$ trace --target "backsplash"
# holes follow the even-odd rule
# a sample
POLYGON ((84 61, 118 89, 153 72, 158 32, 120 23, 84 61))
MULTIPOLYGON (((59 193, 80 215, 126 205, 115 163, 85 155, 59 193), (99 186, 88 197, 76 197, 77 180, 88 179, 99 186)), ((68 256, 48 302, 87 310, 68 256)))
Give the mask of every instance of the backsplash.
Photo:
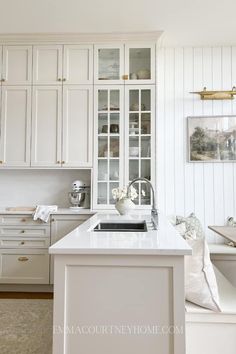
POLYGON ((60 207, 69 207, 68 194, 71 188, 71 184, 75 179, 80 179, 90 184, 90 170, 28 170, 0 170, 0 207, 13 206, 33 206, 37 204, 56 204, 60 207))

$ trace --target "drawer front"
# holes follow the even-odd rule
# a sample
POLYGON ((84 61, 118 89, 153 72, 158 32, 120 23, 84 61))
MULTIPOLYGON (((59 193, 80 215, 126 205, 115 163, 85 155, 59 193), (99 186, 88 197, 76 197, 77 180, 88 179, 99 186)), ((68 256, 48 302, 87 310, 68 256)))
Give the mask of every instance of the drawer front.
POLYGON ((28 248, 46 248, 50 246, 50 238, 48 238, 42 239, 44 238, 38 239, 29 239, 31 238, 26 239, 10 237, 8 238, 0 238, 0 248, 23 248, 21 249, 28 248))
POLYGON ((5 236, 16 236, 25 238, 26 237, 45 237, 50 236, 50 228, 41 226, 40 225, 36 227, 24 227, 22 224, 22 227, 9 227, 11 226, 5 227, 0 227, 0 237, 5 236))
POLYGON ((6 252, 6 250, 0 253, 1 261, 0 283, 31 284, 49 284, 49 256, 45 251, 41 253, 37 250, 37 254, 33 252, 19 252, 19 249, 15 252, 6 252))
POLYGON ((32 217, 32 215, 7 215, 1 214, 0 217, 0 225, 29 225, 35 226, 42 225, 50 227, 49 226, 49 222, 47 223, 45 223, 39 220, 34 221, 32 217))

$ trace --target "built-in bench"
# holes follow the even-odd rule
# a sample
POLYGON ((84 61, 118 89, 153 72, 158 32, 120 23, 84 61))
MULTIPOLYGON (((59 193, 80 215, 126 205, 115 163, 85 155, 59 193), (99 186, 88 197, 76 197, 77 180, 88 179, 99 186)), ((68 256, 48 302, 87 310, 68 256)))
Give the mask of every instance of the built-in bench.
MULTIPOLYGON (((215 268, 215 271, 218 285, 222 312, 218 313, 203 308, 188 302, 186 302, 186 354, 236 354, 236 289, 226 277, 215 268)), ((229 250, 229 252, 236 251, 234 250, 229 250)))

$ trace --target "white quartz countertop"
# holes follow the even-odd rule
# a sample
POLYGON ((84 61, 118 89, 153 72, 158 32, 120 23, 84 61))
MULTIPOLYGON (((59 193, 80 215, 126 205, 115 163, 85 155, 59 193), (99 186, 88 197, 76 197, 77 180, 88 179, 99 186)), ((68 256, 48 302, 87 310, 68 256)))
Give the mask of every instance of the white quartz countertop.
MULTIPOLYGON (((82 208, 78 210, 73 209, 69 208, 58 208, 57 212, 53 212, 50 214, 55 215, 67 215, 65 214, 72 215, 84 215, 82 214, 90 215, 90 214, 92 215, 96 213, 90 209, 84 209, 82 208)), ((22 210, 14 211, 8 210, 5 208, 0 208, 0 214, 9 215, 32 215, 33 213, 33 211, 28 211, 22 210)))
POLYGON ((150 215, 144 214, 121 216, 116 213, 98 213, 93 216, 66 236, 57 242, 49 248, 49 253, 54 254, 105 254, 109 255, 114 254, 151 255, 175 255, 177 256, 190 254, 192 253, 191 249, 184 239, 179 235, 171 224, 167 221, 166 217, 160 214, 159 217, 159 229, 145 232, 95 232, 91 230, 101 221, 109 221, 142 220, 150 221, 150 215))

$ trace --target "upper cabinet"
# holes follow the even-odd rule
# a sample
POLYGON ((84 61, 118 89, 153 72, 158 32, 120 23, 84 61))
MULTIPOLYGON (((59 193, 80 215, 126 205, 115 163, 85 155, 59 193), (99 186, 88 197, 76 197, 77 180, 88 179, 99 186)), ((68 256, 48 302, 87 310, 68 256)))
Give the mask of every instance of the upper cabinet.
POLYGON ((33 47, 33 83, 41 85, 57 85, 61 83, 66 84, 92 84, 93 80, 93 64, 92 45, 43 45, 33 47))
POLYGON ((1 73, 2 75, 1 80, 3 85, 30 85, 32 82, 32 46, 25 46, 21 45, 21 46, 10 45, 8 46, 3 46, 2 61, 2 69, 1 73))
POLYGON ((98 84, 151 84, 155 83, 155 44, 137 44, 139 45, 131 44, 127 44, 123 45, 102 45, 104 46, 95 45, 94 57, 95 77, 95 83, 98 84))
POLYGON ((63 46, 59 45, 51 45, 45 46, 41 45, 39 46, 33 46, 33 83, 42 85, 46 84, 51 85, 60 83, 62 80, 62 66, 63 50, 63 46))

